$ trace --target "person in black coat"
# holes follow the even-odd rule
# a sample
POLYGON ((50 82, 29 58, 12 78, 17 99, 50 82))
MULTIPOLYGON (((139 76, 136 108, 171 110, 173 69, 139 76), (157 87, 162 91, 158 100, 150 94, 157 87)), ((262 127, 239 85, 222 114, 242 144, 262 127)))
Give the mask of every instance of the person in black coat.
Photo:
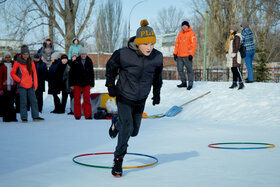
POLYGON ((37 53, 35 54, 34 55, 34 60, 36 68, 37 75, 38 79, 38 87, 35 93, 37 98, 38 104, 38 108, 40 113, 42 113, 43 105, 43 92, 45 92, 45 81, 47 80, 48 74, 48 70, 46 64, 41 60, 40 56, 41 55, 37 53))
POLYGON ((53 55, 52 53, 51 60, 52 64, 51 65, 49 68, 48 75, 48 94, 52 95, 53 96, 54 106, 54 110, 50 112, 53 113, 63 113, 61 110, 61 104, 60 100, 58 96, 59 93, 60 95, 60 89, 61 91, 59 84, 60 81, 57 78, 57 71, 59 63, 61 63, 59 58, 59 54, 58 53, 54 53, 53 55))
POLYGON ((91 60, 87 55, 87 51, 85 48, 81 48, 80 52, 80 56, 74 61, 72 62, 69 74, 69 81, 71 89, 73 89, 74 97, 74 116, 78 121, 81 117, 81 109, 83 106, 83 110, 85 118, 86 119, 92 119, 92 111, 90 99, 90 89, 93 88, 95 83, 94 78, 94 69, 93 64, 91 60), (81 93, 83 93, 83 103, 81 106, 81 93))
POLYGON ((68 60, 68 56, 65 54, 64 53, 61 57, 61 61, 58 65, 57 74, 58 87, 62 92, 61 109, 61 110, 64 114, 66 106, 68 97, 69 94, 71 99, 71 97, 72 89, 70 88, 69 83, 69 75, 71 60, 68 60))
POLYGON ((109 60, 106 65, 106 86, 108 87, 109 95, 116 98, 118 110, 118 114, 114 115, 112 119, 112 123, 109 132, 110 137, 115 138, 118 134, 118 142, 114 154, 114 162, 112 170, 112 175, 122 177, 122 164, 124 156, 127 152, 128 142, 130 137, 137 136, 140 128, 142 116, 147 98, 150 92, 152 85, 153 87, 153 105, 160 104, 160 92, 162 85, 163 53, 153 48, 156 41, 156 37, 152 28, 148 26, 148 20, 141 20, 141 27, 137 29, 136 35, 129 40, 128 46, 115 51, 109 60), (118 75, 117 83, 115 85, 115 80, 118 75))

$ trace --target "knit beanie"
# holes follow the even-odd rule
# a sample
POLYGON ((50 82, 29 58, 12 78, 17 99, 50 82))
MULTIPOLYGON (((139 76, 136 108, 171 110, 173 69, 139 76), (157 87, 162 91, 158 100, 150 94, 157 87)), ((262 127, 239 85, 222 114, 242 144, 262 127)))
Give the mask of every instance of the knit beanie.
POLYGON ((22 45, 21 48, 21 54, 27 53, 30 54, 29 49, 27 45, 22 45))
POLYGON ((44 41, 52 41, 50 40, 52 39, 48 38, 44 41))
POLYGON ((156 37, 154 32, 152 28, 148 26, 149 24, 147 20, 145 19, 143 20, 141 20, 140 25, 141 27, 138 28, 136 32, 136 36, 135 43, 137 45, 147 43, 156 43, 156 37))
POLYGON ((59 53, 56 52, 52 54, 51 57, 52 59, 53 57, 56 61, 59 57, 59 53))
POLYGON ((10 56, 12 59, 12 56, 10 52, 5 52, 4 55, 4 59, 6 56, 10 56))
POLYGON ((63 59, 67 59, 68 61, 68 56, 65 54, 64 53, 61 57, 61 61, 63 59))
POLYGON ((185 25, 189 27, 190 26, 188 21, 183 21, 181 25, 181 26, 185 25))
POLYGON ((40 54, 39 53, 35 53, 34 56, 34 58, 40 58, 40 54))
POLYGON ((79 55, 80 53, 80 55, 83 54, 87 54, 87 49, 83 47, 80 49, 79 55))

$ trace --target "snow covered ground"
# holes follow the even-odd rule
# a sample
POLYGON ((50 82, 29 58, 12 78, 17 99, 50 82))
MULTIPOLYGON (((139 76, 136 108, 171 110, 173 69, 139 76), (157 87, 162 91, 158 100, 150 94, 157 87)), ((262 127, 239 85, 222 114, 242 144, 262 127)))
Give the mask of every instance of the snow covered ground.
MULTIPOLYGON (((166 117, 159 119, 143 119, 139 135, 130 139, 128 152, 146 154, 157 157, 160 161, 157 165, 140 169, 124 170, 124 175, 121 179, 112 177, 110 169, 104 169, 82 166, 72 162, 72 158, 77 155, 86 153, 109 152, 115 151, 116 139, 109 139, 108 130, 111 121, 105 120, 74 120, 74 117, 66 114, 49 114, 53 108, 51 96, 45 94, 43 117, 45 118, 45 122, 32 122, 29 116, 29 123, 0 123, 0 187, 74 187, 78 186, 85 187, 117 186, 186 187, 276 187, 280 186, 280 100, 280 84, 266 83, 260 83, 246 84, 244 90, 229 90, 230 82, 195 82, 195 87, 190 91, 176 88, 178 81, 164 81, 161 96, 161 105, 152 106, 151 94, 148 99, 145 110, 149 115, 153 114, 164 113, 174 105, 178 106, 210 90, 210 94, 185 106, 183 111, 175 117, 166 117), (275 144, 276 148, 266 149, 237 150, 217 149, 209 148, 208 145, 217 142, 262 142, 275 144)), ((113 155, 93 156, 80 158, 79 161, 95 164, 112 166, 113 155)), ((125 158, 124 165, 129 166, 146 164, 154 160, 148 158, 130 155, 125 158)), ((98 80, 92 92, 106 92, 104 85, 104 80, 98 80)))

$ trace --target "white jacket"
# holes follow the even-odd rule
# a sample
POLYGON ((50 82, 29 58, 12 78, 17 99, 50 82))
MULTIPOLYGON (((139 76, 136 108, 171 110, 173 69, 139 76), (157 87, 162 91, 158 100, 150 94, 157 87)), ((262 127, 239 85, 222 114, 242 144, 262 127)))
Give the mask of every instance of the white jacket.
MULTIPOLYGON (((237 54, 237 63, 240 64, 241 64, 241 55, 239 51, 239 49, 237 53, 233 53, 233 40, 234 40, 233 38, 230 42, 228 53, 226 55, 227 63, 227 67, 229 67, 229 68, 233 67, 233 59, 237 54)), ((235 34, 240 37, 240 43, 241 45, 242 37, 240 33, 235 34)))

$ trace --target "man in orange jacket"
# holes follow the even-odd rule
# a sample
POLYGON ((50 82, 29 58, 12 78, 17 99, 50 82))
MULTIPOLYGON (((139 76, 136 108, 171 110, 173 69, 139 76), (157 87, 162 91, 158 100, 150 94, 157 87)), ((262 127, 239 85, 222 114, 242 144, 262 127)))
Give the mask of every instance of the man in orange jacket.
POLYGON ((174 59, 177 63, 177 69, 181 79, 182 83, 176 86, 180 88, 184 87, 186 87, 187 87, 187 89, 188 90, 192 89, 193 85, 193 76, 194 78, 192 66, 193 61, 193 57, 195 53, 197 42, 196 36, 191 27, 187 21, 183 21, 182 24, 182 29, 180 33, 179 33, 175 42, 174 57, 174 59), (184 71, 184 66, 186 66, 188 77, 188 87, 186 83, 186 79, 184 71))

